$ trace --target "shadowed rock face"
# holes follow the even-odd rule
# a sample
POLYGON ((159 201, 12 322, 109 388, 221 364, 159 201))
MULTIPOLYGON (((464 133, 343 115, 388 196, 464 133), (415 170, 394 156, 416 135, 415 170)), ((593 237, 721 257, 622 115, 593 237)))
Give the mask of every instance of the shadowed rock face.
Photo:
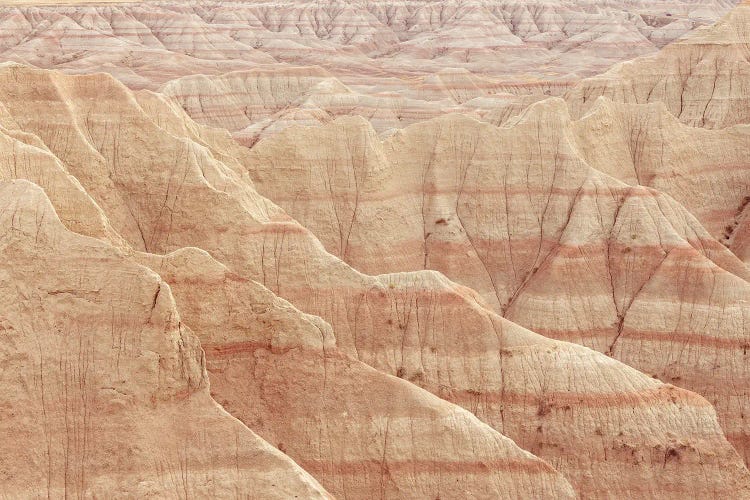
MULTIPOLYGON (((334 494, 368 497, 376 490, 388 497, 467 494, 479 497, 561 496, 595 496, 669 496, 731 494, 748 491, 748 473, 736 451, 725 440, 710 403, 695 394, 669 386, 590 349, 541 337, 496 315, 476 293, 432 271, 370 276, 359 273, 325 250, 315 237, 257 191, 248 170, 255 157, 223 133, 194 124, 173 102, 148 92, 134 94, 105 75, 77 77, 7 65, 0 74, 3 131, 11 157, 35 158, 33 167, 3 170, 4 178, 29 177, 46 183, 50 198, 67 208, 62 221, 118 248, 123 258, 149 266, 173 288, 181 319, 203 341, 214 395, 237 418, 284 451, 334 494), (29 113, 30 105, 45 113, 29 113)), ((719 249, 713 258, 730 268, 736 262, 719 249)), ((591 182, 617 182, 588 168, 591 182)), ((368 163, 371 158, 352 145, 353 156, 368 163)), ((499 130, 470 120, 473 128, 499 130)))

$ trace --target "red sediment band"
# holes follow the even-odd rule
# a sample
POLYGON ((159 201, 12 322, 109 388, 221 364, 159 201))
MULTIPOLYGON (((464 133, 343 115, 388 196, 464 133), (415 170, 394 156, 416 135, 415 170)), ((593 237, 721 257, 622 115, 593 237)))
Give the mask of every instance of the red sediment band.
POLYGON ((700 167, 688 167, 687 171, 683 170, 676 170, 658 174, 657 178, 663 179, 674 178, 689 178, 693 175, 712 172, 723 171, 730 173, 734 173, 743 170, 750 170, 750 163, 745 163, 729 164, 720 163, 716 164, 701 164, 700 167))
MULTIPOLYGON (((618 393, 602 393, 550 392, 543 395, 494 390, 490 391, 460 390, 441 395, 444 399, 462 406, 478 401, 486 403, 501 403, 535 407, 542 403, 551 408, 562 408, 569 409, 575 407, 597 408, 608 407, 643 407, 680 402, 699 407, 711 407, 710 403, 697 394, 666 385, 644 389, 638 391, 618 393)), ((272 347, 267 342, 252 341, 221 344, 203 344, 208 360, 240 357, 252 354, 261 348, 274 354, 284 354, 293 350, 307 353, 313 356, 322 356, 323 352, 307 346, 291 347, 272 347)), ((328 357, 332 356, 343 359, 349 359, 346 355, 336 350, 325 353, 328 357)))
MULTIPOLYGON (((489 256, 493 259, 512 250, 514 256, 523 256, 525 252, 536 252, 540 242, 538 234, 527 238, 515 237, 509 240, 503 237, 490 239, 475 237, 469 242, 465 240, 452 241, 440 240, 439 235, 431 235, 430 247, 430 257, 432 261, 448 260, 452 257, 461 259, 465 258, 465 251, 472 248, 478 250, 482 257, 489 256)), ((687 239, 680 248, 676 244, 662 245, 656 241, 646 244, 636 241, 630 242, 614 242, 608 247, 622 250, 633 251, 630 255, 641 259, 650 255, 641 253, 647 250, 659 251, 659 259, 664 248, 674 252, 683 252, 679 259, 674 259, 672 265, 682 267, 688 264, 700 263, 704 257, 699 249, 726 251, 725 247, 708 237, 704 239, 687 239), (685 258, 690 258, 690 262, 684 262, 685 258)), ((555 235, 541 239, 542 244, 551 250, 555 250, 558 258, 589 260, 607 247, 607 240, 603 238, 595 242, 580 244, 572 244, 560 243, 555 235)), ((404 260, 413 259, 413 253, 423 256, 423 238, 412 238, 393 241, 389 247, 400 250, 404 260)), ((356 251, 366 256, 370 247, 366 244, 349 243, 349 255, 357 255, 356 251)), ((496 266, 498 275, 512 274, 512 270, 507 268, 505 264, 490 262, 489 266, 493 271, 496 266)), ((450 275, 446 270, 435 267, 434 269, 450 275)), ((421 270, 420 266, 410 270, 421 270)), ((706 272, 712 272, 709 267, 706 272)), ((564 261, 558 265, 565 265, 564 261)), ((401 267, 402 271, 408 269, 401 267)))
POLYGON ((304 469, 313 474, 340 475, 380 474, 385 470, 391 473, 415 474, 429 474, 439 472, 443 473, 468 474, 478 475, 499 472, 509 472, 533 474, 554 474, 554 469, 543 461, 518 459, 477 461, 461 460, 452 461, 442 460, 425 460, 385 461, 374 459, 368 459, 334 462, 298 459, 297 461, 304 469))
MULTIPOLYGON (((644 189, 638 189, 628 193, 623 190, 612 189, 612 196, 597 189, 561 188, 557 187, 509 185, 507 189, 499 182, 496 187, 488 186, 464 186, 461 191, 461 196, 476 195, 493 197, 493 202, 498 197, 527 197, 533 195, 554 195, 572 198, 576 196, 580 197, 611 198, 613 206, 617 195, 625 195, 629 198, 659 198, 663 194, 658 192, 644 189)), ((408 198, 422 194, 434 196, 439 195, 454 197, 458 195, 457 186, 439 187, 429 184, 425 186, 414 184, 411 189, 404 186, 389 191, 383 190, 367 194, 361 201, 375 201, 398 198, 408 198)), ((332 198, 339 200, 355 199, 356 195, 355 191, 347 192, 339 192, 332 196, 326 193, 308 191, 301 200, 286 193, 275 193, 272 198, 278 203, 286 201, 314 201, 321 200, 326 201, 332 198)), ((291 162, 290 168, 286 169, 275 163, 273 170, 280 172, 291 169, 291 162)), ((264 174, 264 169, 257 169, 258 173, 264 174)), ((265 183, 272 184, 271 179, 265 183)), ((502 206, 501 201, 495 204, 502 206)), ((256 182, 262 186, 264 182, 256 182)), ((269 167, 266 171, 272 171, 269 167)))
MULTIPOLYGON (((725 432, 726 438, 736 447, 746 448, 750 450, 750 432, 734 432, 736 433, 729 432, 725 432)), ((722 424, 723 427, 726 428, 726 424, 722 424)))
POLYGON ((271 222, 263 223, 257 227, 247 232, 253 234, 302 234, 309 235, 310 233, 307 229, 290 219, 290 222, 271 222))
POLYGON ((697 394, 666 385, 645 389, 639 391, 618 393, 598 393, 550 392, 542 396, 534 394, 493 391, 482 392, 476 391, 457 391, 443 397, 447 400, 463 406, 471 402, 479 402, 514 404, 528 406, 537 406, 542 402, 551 409, 560 408, 568 409, 575 407, 600 408, 605 407, 643 407, 675 402, 688 403, 694 406, 707 408, 711 407, 710 403, 697 394))
MULTIPOLYGON (((617 333, 615 327, 603 328, 594 328, 583 330, 574 329, 570 330, 555 330, 537 326, 528 327, 535 332, 546 337, 560 340, 569 341, 579 339, 613 338, 617 333)), ((511 317, 507 318, 512 321, 519 321, 511 317)))
MULTIPOLYGON (((278 355, 282 355, 294 350, 307 353, 314 356, 322 356, 324 353, 322 349, 318 350, 311 346, 302 344, 298 345, 273 346, 267 342, 250 340, 248 341, 225 343, 211 343, 203 344, 204 351, 209 359, 241 357, 244 355, 251 355, 257 350, 262 349, 278 355)), ((347 358, 346 355, 337 350, 324 352, 326 357, 347 358)))
POLYGON ((639 331, 625 330, 621 336, 619 343, 621 344, 630 340, 637 341, 660 342, 670 342, 678 344, 684 344, 718 348, 723 349, 733 349, 750 354, 750 337, 746 338, 727 338, 713 337, 708 335, 697 333, 664 332, 654 331, 639 331))
MULTIPOLYGON (((636 330, 625 328, 618 341, 619 346, 629 341, 668 342, 679 344, 692 345, 725 349, 735 349, 741 351, 747 351, 750 355, 750 338, 728 338, 714 337, 707 334, 680 332, 667 332, 636 330)), ((533 327, 533 331, 550 338, 568 341, 579 339, 592 339, 605 337, 610 338, 614 336, 616 332, 611 328, 580 330, 554 330, 537 327, 533 327)))

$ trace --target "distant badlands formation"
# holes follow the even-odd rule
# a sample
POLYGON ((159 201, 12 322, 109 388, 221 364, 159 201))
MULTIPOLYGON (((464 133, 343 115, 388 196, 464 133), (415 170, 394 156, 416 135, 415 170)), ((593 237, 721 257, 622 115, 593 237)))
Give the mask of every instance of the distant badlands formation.
POLYGON ((150 3, 3 7, 0 14, 0 169, 0 496, 12 498, 712 498, 750 498, 750 217, 750 3, 740 3, 715 25, 702 27, 734 2, 618 2, 601 2, 329 3, 150 3), (643 55, 591 77, 611 63, 614 43, 621 58, 643 55))

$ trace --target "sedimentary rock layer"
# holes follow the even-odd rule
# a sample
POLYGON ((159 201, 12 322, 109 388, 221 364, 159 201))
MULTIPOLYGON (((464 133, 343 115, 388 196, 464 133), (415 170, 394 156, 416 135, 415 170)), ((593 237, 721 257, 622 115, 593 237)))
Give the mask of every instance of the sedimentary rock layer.
POLYGON ((375 370, 337 348, 331 327, 319 318, 303 314, 258 283, 232 273, 205 252, 194 248, 179 250, 164 257, 145 255, 139 258, 161 274, 175 292, 183 320, 196 329, 205 349, 213 394, 226 409, 295 460, 324 484, 327 490, 340 497, 369 498, 374 494, 383 498, 459 497, 466 495, 481 498, 557 497, 572 498, 575 494, 565 479, 548 464, 519 449, 514 443, 482 423, 469 412, 440 399, 403 380, 375 370))
POLYGON ((616 103, 602 97, 586 116, 572 125, 579 151, 588 164, 600 171, 633 185, 649 186, 668 194, 687 208, 713 236, 746 262, 748 256, 742 245, 743 240, 741 223, 748 200, 750 181, 750 126, 745 124, 714 130, 692 127, 680 123, 662 103, 639 105, 616 103))
POLYGON ((446 68, 462 68, 478 74, 492 74, 521 87, 543 80, 576 81, 576 74, 593 75, 624 59, 651 52, 700 25, 715 20, 735 3, 731 0, 671 1, 657 2, 635 1, 586 2, 567 0, 538 0, 520 4, 512 1, 488 2, 483 0, 437 3, 422 0, 393 2, 367 0, 340 2, 143 2, 91 5, 38 5, 7 6, 0 9, 0 47, 3 59, 74 72, 89 72, 95 67, 111 73, 132 86, 147 87, 184 75, 223 72, 279 62, 323 64, 361 85, 403 86, 403 78, 421 77, 446 68))

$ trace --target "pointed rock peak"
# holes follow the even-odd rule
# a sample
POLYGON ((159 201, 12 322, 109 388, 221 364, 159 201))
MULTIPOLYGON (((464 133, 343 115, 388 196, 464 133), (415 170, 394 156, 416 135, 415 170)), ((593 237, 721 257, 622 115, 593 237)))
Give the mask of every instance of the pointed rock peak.
POLYGON ((581 121, 590 120, 606 120, 610 121, 618 119, 625 115, 644 116, 651 116, 659 119, 659 123, 663 126, 683 126, 677 118, 670 112, 665 103, 658 101, 641 104, 631 104, 614 101, 606 96, 598 96, 593 105, 580 119, 581 121))
POLYGON ((335 77, 328 77, 315 84, 308 92, 308 94, 355 94, 352 90, 335 77))
POLYGON ((533 103, 526 108, 520 115, 507 121, 501 128, 509 128, 528 123, 543 122, 550 126, 568 126, 572 120, 566 101, 558 97, 552 97, 533 103))
POLYGON ((750 44, 750 2, 743 1, 716 23, 712 25, 702 27, 677 42, 678 44, 689 43, 706 43, 726 45, 737 44, 750 44))

